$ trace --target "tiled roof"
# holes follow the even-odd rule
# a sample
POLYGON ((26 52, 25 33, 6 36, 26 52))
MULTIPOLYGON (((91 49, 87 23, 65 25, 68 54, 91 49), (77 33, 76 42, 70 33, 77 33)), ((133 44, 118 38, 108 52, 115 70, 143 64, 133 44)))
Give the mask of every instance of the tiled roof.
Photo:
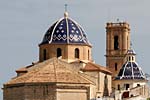
POLYGON ((26 67, 22 67, 24 68, 21 68, 15 71, 18 73, 21 72, 27 72, 27 68, 26 67))
POLYGON ((66 16, 62 18, 55 22, 48 30, 44 36, 43 40, 41 44, 41 45, 44 44, 54 43, 69 44, 83 44, 90 45, 89 41, 88 40, 85 32, 81 26, 75 21, 69 17, 66 17, 66 16))
POLYGON ((132 79, 141 80, 146 80, 146 78, 145 74, 140 66, 136 63, 135 58, 136 53, 135 52, 133 49, 129 49, 127 53, 127 58, 128 58, 126 62, 125 62, 120 70, 118 75, 117 75, 115 79, 118 80, 123 80, 121 79, 130 80, 134 80, 132 79))
POLYGON ((112 72, 107 69, 105 69, 107 68, 100 65, 90 62, 88 62, 82 70, 85 71, 97 71, 109 74, 112 74, 112 72))
POLYGON ((142 80, 140 79, 145 80, 146 80, 146 78, 144 72, 143 73, 141 66, 140 68, 136 62, 129 62, 129 61, 125 63, 120 70, 120 71, 117 77, 116 76, 116 80, 127 79, 134 80, 132 79, 137 79, 142 80))
POLYGON ((77 84, 84 83, 88 83, 89 85, 90 81, 76 73, 71 69, 70 64, 67 63, 60 60, 56 58, 52 58, 52 59, 39 63, 33 66, 28 68, 28 72, 23 75, 17 77, 11 80, 5 84, 5 85, 21 83, 34 83, 41 82, 39 83, 46 82, 50 82, 54 83, 52 82, 73 83, 79 83, 77 84))

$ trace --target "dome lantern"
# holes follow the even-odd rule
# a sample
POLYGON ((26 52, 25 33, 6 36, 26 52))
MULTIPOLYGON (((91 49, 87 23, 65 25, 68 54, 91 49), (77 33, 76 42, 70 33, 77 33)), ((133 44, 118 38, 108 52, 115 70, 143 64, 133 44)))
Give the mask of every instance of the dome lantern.
POLYGON ((126 56, 127 60, 127 61, 131 62, 135 62, 135 56, 136 54, 133 49, 131 49, 127 51, 127 58, 126 56))

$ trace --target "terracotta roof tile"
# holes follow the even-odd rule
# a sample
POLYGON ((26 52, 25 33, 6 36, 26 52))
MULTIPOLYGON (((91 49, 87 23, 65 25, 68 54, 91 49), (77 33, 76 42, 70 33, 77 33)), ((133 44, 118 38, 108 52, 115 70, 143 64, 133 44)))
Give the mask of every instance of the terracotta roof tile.
POLYGON ((40 62, 31 62, 33 63, 25 67, 20 68, 16 70, 17 73, 22 72, 27 72, 29 68, 34 66, 35 65, 39 63, 40 62))
POLYGON ((107 68, 97 64, 90 62, 88 62, 83 69, 80 70, 87 71, 98 71, 103 72, 108 74, 112 74, 112 72, 107 69, 107 68))
POLYGON ((90 81, 85 78, 82 76, 76 73, 72 70, 71 71, 70 64, 67 63, 60 60, 56 58, 52 58, 52 59, 39 63, 29 68, 27 73, 23 75, 17 77, 11 80, 5 84, 5 85, 21 83, 26 83, 41 82, 39 83, 44 82, 55 82, 72 83, 86 83, 90 84, 90 81))

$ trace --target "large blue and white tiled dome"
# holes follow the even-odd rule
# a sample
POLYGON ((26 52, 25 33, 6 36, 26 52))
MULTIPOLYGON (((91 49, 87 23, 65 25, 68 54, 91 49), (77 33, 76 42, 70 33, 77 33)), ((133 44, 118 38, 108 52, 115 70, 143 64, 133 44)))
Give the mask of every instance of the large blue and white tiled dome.
POLYGON ((116 80, 120 79, 118 80, 127 79, 133 79, 131 80, 135 79, 139 79, 142 80, 140 79, 145 80, 146 78, 144 72, 143 72, 141 67, 138 67, 140 66, 136 63, 135 59, 135 55, 136 55, 134 51, 135 50, 130 49, 132 50, 128 50, 127 53, 127 59, 126 63, 123 64, 122 68, 121 68, 119 73, 117 77, 116 76, 116 80))
POLYGON ((66 12, 65 11, 64 17, 55 22, 48 30, 44 36, 43 40, 41 44, 51 44, 53 43, 58 44, 56 43, 61 44, 83 44, 90 45, 90 44, 85 33, 85 32, 81 26, 76 22, 72 19, 68 17, 68 13, 66 12))

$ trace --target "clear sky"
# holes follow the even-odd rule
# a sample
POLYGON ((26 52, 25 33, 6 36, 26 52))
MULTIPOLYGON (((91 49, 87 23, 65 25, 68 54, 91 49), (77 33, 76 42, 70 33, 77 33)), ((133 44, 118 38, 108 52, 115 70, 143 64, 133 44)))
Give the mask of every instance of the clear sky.
MULTIPOLYGON (((93 58, 95 61, 97 63, 105 66, 105 56, 104 58, 105 52, 105 27, 106 23, 111 21, 115 23, 118 18, 122 21, 126 21, 130 24, 131 28, 131 36, 133 47, 137 54, 137 61, 139 65, 143 68, 144 72, 150 73, 149 61, 150 51, 150 31, 149 33, 150 25, 150 0, 0 0, 0 59, 0 87, 2 87, 3 83, 7 82, 10 78, 15 77, 15 70, 19 68, 30 64, 35 61, 38 61, 38 45, 41 41, 45 33, 50 26, 57 20, 63 16, 64 10, 64 4, 67 3, 68 7, 69 16, 78 22, 85 30, 88 36, 89 41, 93 44, 93 58)), ((0 100, 2 100, 2 90, 0 90, 0 100)))

